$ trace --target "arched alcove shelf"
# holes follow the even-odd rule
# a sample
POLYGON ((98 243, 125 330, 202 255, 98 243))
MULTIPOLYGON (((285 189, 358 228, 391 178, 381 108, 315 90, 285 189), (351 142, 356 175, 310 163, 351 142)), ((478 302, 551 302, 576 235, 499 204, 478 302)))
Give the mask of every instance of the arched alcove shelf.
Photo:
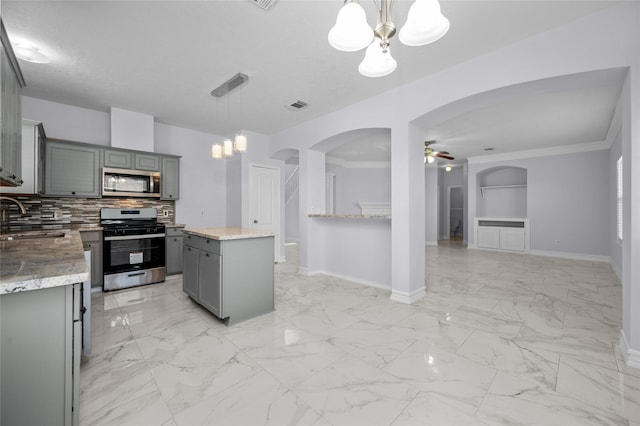
POLYGON ((516 188, 525 188, 528 186, 525 184, 518 184, 514 185, 498 185, 484 186, 480 186, 480 189, 482 198, 484 198, 485 194, 485 190, 495 189, 516 188))

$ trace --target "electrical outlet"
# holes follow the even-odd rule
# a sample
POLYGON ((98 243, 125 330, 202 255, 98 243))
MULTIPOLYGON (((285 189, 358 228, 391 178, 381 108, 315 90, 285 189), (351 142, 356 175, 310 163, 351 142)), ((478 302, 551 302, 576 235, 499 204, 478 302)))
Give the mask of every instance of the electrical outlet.
POLYGON ((162 211, 163 217, 168 217, 169 215, 169 210, 164 210, 162 211))

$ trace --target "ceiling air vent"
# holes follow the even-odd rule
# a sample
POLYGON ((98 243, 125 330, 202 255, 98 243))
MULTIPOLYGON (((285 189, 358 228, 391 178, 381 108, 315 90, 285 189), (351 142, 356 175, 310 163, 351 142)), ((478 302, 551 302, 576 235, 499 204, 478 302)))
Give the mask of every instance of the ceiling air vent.
POLYGON ((265 10, 267 10, 271 7, 272 7, 276 0, 249 0, 253 3, 261 8, 265 10))
POLYGON ((294 101, 288 105, 287 106, 289 109, 298 110, 306 108, 308 105, 308 103, 304 101, 300 100, 295 100, 297 101, 294 101))
POLYGON ((222 97, 241 85, 247 82, 249 78, 246 74, 238 73, 215 89, 211 91, 211 95, 218 98, 222 97))

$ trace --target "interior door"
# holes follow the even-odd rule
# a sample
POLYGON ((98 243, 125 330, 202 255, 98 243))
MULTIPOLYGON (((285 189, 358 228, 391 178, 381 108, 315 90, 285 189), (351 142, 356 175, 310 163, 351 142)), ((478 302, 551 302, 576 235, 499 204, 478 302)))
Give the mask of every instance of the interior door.
POLYGON ((275 244, 274 251, 277 260, 280 256, 280 170, 276 168, 266 166, 252 165, 250 168, 250 226, 255 229, 273 232, 275 234, 274 243, 275 244))

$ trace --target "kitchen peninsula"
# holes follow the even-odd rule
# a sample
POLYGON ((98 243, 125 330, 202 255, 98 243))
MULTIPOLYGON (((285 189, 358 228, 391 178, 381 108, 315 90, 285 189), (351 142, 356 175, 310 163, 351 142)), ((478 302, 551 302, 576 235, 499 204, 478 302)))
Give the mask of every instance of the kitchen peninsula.
POLYGON ((195 301, 224 321, 228 325, 274 311, 274 234, 266 231, 233 227, 220 228, 193 228, 184 230, 183 290, 195 301))
POLYGON ((56 230, 43 232, 37 231, 0 235, 0 362, 0 373, 2 386, 0 423, 22 425, 78 425, 79 375, 82 317, 80 292, 81 282, 89 280, 81 238, 78 231, 56 230))

